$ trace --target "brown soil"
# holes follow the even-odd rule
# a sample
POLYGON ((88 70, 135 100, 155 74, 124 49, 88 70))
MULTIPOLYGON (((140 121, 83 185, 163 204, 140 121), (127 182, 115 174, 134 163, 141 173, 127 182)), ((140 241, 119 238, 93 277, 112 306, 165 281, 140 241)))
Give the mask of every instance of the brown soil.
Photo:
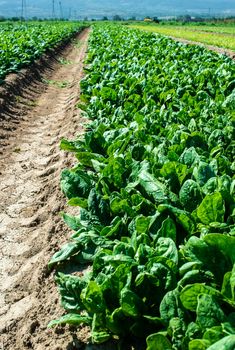
MULTIPOLYGON (((59 149, 59 144, 62 137, 75 138, 75 133, 82 132, 83 119, 75 106, 79 98, 79 82, 83 75, 83 62, 85 58, 89 29, 85 29, 76 40, 78 44, 72 43, 64 48, 60 58, 45 62, 44 68, 34 76, 28 75, 27 82, 23 79, 23 84, 17 86, 15 77, 8 78, 8 87, 12 83, 14 95, 8 88, 9 97, 7 105, 3 103, 0 118, 0 302, 0 349, 9 350, 15 349, 20 350, 26 349, 45 350, 80 349, 86 346, 80 341, 87 338, 88 331, 84 327, 80 332, 78 341, 78 333, 70 327, 50 331, 47 327, 49 321, 60 316, 63 312, 59 304, 59 297, 54 281, 54 275, 48 271, 47 265, 50 258, 67 240, 70 234, 59 215, 66 201, 61 194, 59 184, 60 172, 64 168, 73 164, 73 158, 59 149)), ((28 74, 25 70, 23 76, 28 74)))

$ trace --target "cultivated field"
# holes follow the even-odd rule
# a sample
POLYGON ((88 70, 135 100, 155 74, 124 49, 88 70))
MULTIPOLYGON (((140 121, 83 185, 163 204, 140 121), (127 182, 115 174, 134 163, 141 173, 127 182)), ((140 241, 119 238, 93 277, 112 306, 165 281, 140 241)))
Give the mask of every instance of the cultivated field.
POLYGON ((177 38, 178 39, 184 39, 195 42, 227 49, 234 51, 235 55, 235 26, 220 26, 216 27, 212 26, 182 26, 160 25, 146 25, 140 24, 136 25, 134 23, 131 27, 145 30, 147 31, 161 34, 177 38))
POLYGON ((130 350, 235 350, 235 164, 234 141, 235 113, 235 61, 199 46, 182 44, 165 36, 112 24, 98 24, 91 29, 85 29, 66 46, 58 47, 52 56, 44 56, 30 67, 16 75, 7 75, 0 91, 2 108, 0 121, 1 149, 0 197, 1 201, 0 223, 1 265, 1 318, 0 337, 4 349, 67 350, 71 349, 130 350))

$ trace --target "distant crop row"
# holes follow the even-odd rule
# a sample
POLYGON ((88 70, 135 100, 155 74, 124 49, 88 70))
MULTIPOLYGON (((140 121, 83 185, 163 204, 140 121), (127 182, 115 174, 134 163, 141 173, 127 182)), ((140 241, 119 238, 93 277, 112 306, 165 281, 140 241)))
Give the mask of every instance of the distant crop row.
POLYGON ((235 27, 223 28, 224 29, 218 28, 218 32, 216 28, 210 27, 207 31, 207 27, 198 27, 177 26, 145 25, 134 25, 131 27, 142 29, 151 32, 174 37, 188 40, 198 42, 209 45, 213 45, 218 47, 223 48, 229 49, 235 51, 235 27))
POLYGON ((71 37, 74 34, 79 31, 82 27, 80 24, 70 23, 59 22, 55 23, 27 24, 22 24, 18 25, 14 24, 9 24, 0 26, 0 82, 2 82, 6 75, 12 72, 16 72, 23 67, 29 64, 39 57, 49 49, 56 47, 60 42, 71 37))
POLYGON ((80 106, 91 121, 84 136, 72 141, 63 140, 61 144, 62 149, 73 152, 79 162, 72 168, 62 172, 61 186, 71 205, 81 207, 79 216, 63 215, 65 221, 74 231, 70 241, 52 257, 49 267, 57 266, 59 271, 56 278, 61 296, 61 302, 67 313, 59 319, 51 322, 50 326, 61 324, 88 324, 91 328, 92 341, 97 344, 112 339, 120 340, 118 349, 126 349, 137 337, 145 350, 222 350, 233 350, 235 346, 235 190, 234 134, 235 118, 235 62, 199 47, 186 46, 164 37, 129 29, 108 26, 99 28, 95 27, 90 39, 85 79, 81 83, 82 93, 80 106))

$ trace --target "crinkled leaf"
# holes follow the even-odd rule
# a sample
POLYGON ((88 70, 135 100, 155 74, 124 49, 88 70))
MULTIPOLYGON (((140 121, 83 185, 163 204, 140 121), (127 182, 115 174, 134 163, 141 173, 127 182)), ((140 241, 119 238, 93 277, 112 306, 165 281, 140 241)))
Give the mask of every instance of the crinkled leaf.
POLYGON ((223 222, 224 220, 225 209, 223 199, 220 193, 218 192, 214 192, 216 193, 206 195, 206 196, 201 203, 197 209, 197 215, 201 222, 205 224, 209 224, 213 222, 223 222))
POLYGON ((180 293, 180 299, 182 303, 185 308, 191 311, 196 311, 198 303, 198 296, 201 294, 206 294, 211 295, 218 298, 221 298, 221 293, 217 290, 209 286, 199 283, 194 283, 196 284, 188 285, 183 288, 183 289, 180 293))

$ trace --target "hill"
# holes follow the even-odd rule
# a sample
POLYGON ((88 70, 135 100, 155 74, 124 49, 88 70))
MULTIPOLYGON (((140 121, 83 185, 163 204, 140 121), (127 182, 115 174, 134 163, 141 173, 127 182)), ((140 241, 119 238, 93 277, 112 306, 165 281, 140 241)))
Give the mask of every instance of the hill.
MULTIPOLYGON (((135 16, 140 18, 148 15, 151 16, 166 16, 183 14, 198 15, 219 15, 224 16, 235 15, 235 4, 234 0, 205 0, 192 1, 186 0, 165 0, 167 1, 146 0, 117 0, 113 1, 109 0, 81 0, 77 1, 71 0, 55 0, 55 15, 58 17, 82 18, 87 17, 101 18, 103 16, 111 17, 116 14, 125 17, 135 16)), ((25 0, 26 16, 51 17, 52 15, 52 1, 42 0, 25 0)), ((20 16, 22 0, 12 0, 8 2, 4 0, 0 0, 0 16, 20 16)))

